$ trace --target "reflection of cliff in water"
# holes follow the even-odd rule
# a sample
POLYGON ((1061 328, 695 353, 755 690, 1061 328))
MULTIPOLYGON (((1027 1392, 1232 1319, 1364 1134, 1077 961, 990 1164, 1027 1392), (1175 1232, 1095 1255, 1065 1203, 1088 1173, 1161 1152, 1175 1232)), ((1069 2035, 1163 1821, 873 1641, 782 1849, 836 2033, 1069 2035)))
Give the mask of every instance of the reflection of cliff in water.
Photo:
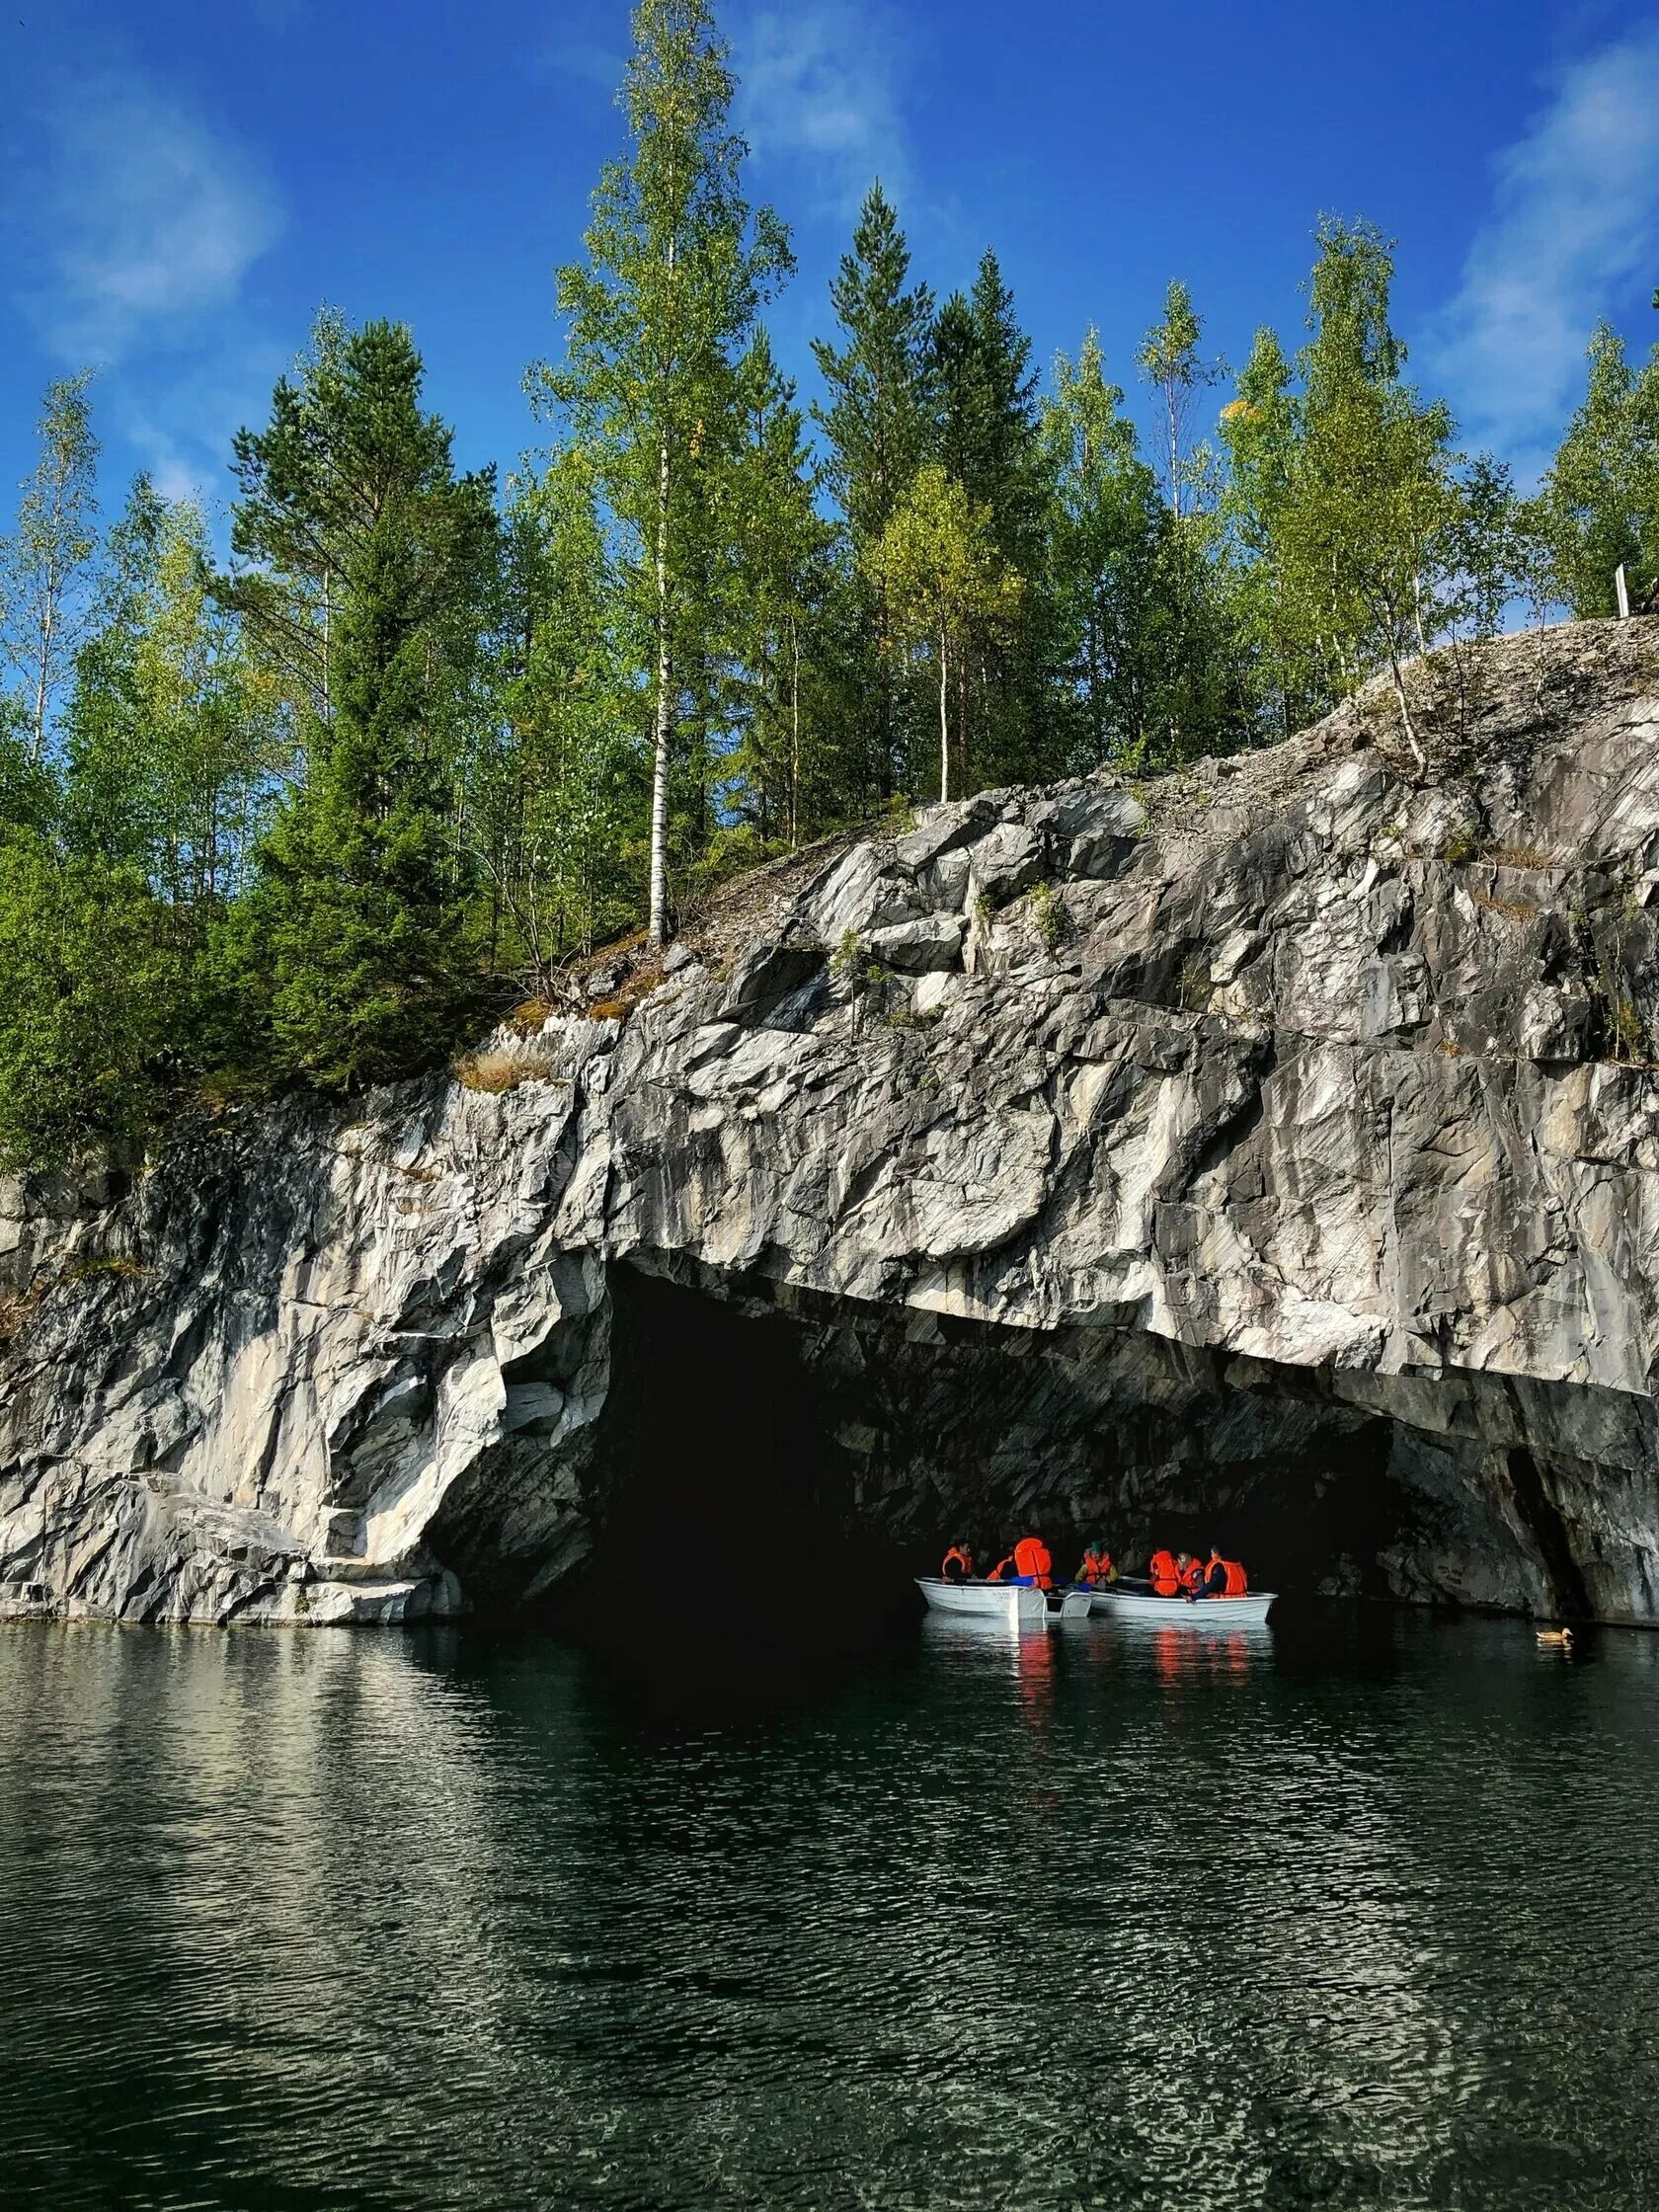
POLYGON ((661 1724, 590 1658, 531 1639, 233 1639, 27 1629, 0 1639, 0 1942, 29 1965, 31 1995, 0 2025, 0 2122, 20 2202, 256 2202, 276 2174, 295 2197, 356 2207, 744 2203, 1175 2201, 1218 2212, 1301 2202, 1436 2201, 1491 2212, 1652 2200, 1659 2162, 1630 2117, 1659 2094, 1659 1963, 1637 1942, 1659 1804, 1659 1648, 1611 1637, 1581 1665, 1540 1661, 1526 1629, 1395 1620, 1345 1641, 1119 1632, 1106 1624, 1000 1640, 940 1624, 797 1698, 775 1654, 767 1708, 723 1699, 661 1724))

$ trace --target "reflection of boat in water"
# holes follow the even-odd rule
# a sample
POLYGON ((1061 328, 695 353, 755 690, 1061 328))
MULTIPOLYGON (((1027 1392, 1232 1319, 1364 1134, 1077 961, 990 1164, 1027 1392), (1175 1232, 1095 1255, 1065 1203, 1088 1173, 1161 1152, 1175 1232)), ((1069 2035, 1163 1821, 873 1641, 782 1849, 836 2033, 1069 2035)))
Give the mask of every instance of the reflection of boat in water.
POLYGON ((1087 1593, 1092 1614, 1170 1628, 1182 1628, 1213 1632, 1221 1629, 1265 1625, 1276 1593, 1255 1591, 1239 1597, 1210 1597, 1193 1600, 1155 1595, 1148 1587, 1120 1584, 1095 1588, 1087 1593))
POLYGON ((1014 1628, 1047 1626, 1066 1620, 1086 1619, 1091 1611, 1090 1593, 1081 1590, 1052 1591, 1015 1583, 956 1582, 937 1577, 917 1578, 917 1584, 930 1610, 940 1614, 990 1620, 1014 1628))

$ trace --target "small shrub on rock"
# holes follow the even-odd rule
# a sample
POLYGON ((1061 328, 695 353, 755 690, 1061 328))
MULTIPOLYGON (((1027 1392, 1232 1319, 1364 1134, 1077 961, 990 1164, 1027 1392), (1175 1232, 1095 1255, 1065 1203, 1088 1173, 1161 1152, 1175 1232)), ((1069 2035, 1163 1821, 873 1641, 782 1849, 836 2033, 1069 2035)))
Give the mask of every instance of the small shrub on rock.
POLYGON ((506 1094, 526 1082, 543 1079, 546 1070, 538 1058, 519 1047, 502 1046, 489 1048, 460 1058, 454 1064, 454 1074, 464 1089, 494 1095, 506 1094))

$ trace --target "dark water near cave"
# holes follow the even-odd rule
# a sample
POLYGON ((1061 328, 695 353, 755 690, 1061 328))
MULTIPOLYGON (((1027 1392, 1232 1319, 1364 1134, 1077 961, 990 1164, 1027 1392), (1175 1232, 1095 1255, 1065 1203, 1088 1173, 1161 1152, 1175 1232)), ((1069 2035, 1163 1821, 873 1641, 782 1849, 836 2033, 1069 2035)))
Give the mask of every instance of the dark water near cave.
POLYGON ((723 1677, 684 1652, 600 1655, 523 1639, 32 1629, 0 1633, 0 2201, 7 2206, 1168 2206, 1634 2207, 1659 2201, 1659 1639, 1609 1637, 1575 1663, 1538 1654, 1527 1628, 1395 1619, 1345 1641, 1322 1631, 1167 1645, 1098 1625, 1016 1641, 927 1628, 860 1660, 808 1667, 763 1653, 723 1677))

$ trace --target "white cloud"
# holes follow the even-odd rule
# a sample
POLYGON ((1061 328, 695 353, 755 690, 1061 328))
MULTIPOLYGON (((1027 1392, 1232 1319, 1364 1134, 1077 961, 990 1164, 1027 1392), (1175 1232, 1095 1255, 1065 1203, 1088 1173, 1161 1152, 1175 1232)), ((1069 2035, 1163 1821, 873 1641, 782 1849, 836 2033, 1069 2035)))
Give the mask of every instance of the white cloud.
POLYGON ((40 167, 25 203, 31 276, 22 303, 46 346, 69 362, 118 362, 141 339, 170 335, 234 301, 246 271, 278 235, 283 220, 275 196, 249 161, 172 95, 138 74, 106 72, 61 85, 45 104, 40 167))
POLYGON ((545 56, 546 64, 557 72, 577 77, 612 93, 618 92, 622 86, 627 65, 627 55, 592 41, 581 40, 565 40, 549 48, 545 56))
POLYGON ((788 8, 758 7, 738 25, 734 39, 734 65, 740 82, 735 117, 758 162, 766 166, 788 159, 803 164, 837 216, 854 210, 877 174, 895 197, 904 195, 908 169, 906 136, 898 106, 903 42, 892 14, 866 0, 804 0, 788 8))
POLYGON ((1590 327, 1640 284, 1643 301, 1659 276, 1659 27, 1649 26, 1577 62, 1562 75, 1552 101, 1521 139, 1498 156, 1493 209, 1472 242, 1458 294, 1431 326, 1423 351, 1433 378, 1455 399, 1471 442, 1493 445, 1528 476, 1540 468, 1578 395, 1590 327))
POLYGON ((242 426, 265 421, 275 381, 292 365, 286 351, 274 341, 225 334, 219 343, 156 361, 140 376, 118 374, 108 401, 125 441, 142 461, 159 491, 169 498, 196 497, 211 508, 219 493, 233 434, 242 426))

